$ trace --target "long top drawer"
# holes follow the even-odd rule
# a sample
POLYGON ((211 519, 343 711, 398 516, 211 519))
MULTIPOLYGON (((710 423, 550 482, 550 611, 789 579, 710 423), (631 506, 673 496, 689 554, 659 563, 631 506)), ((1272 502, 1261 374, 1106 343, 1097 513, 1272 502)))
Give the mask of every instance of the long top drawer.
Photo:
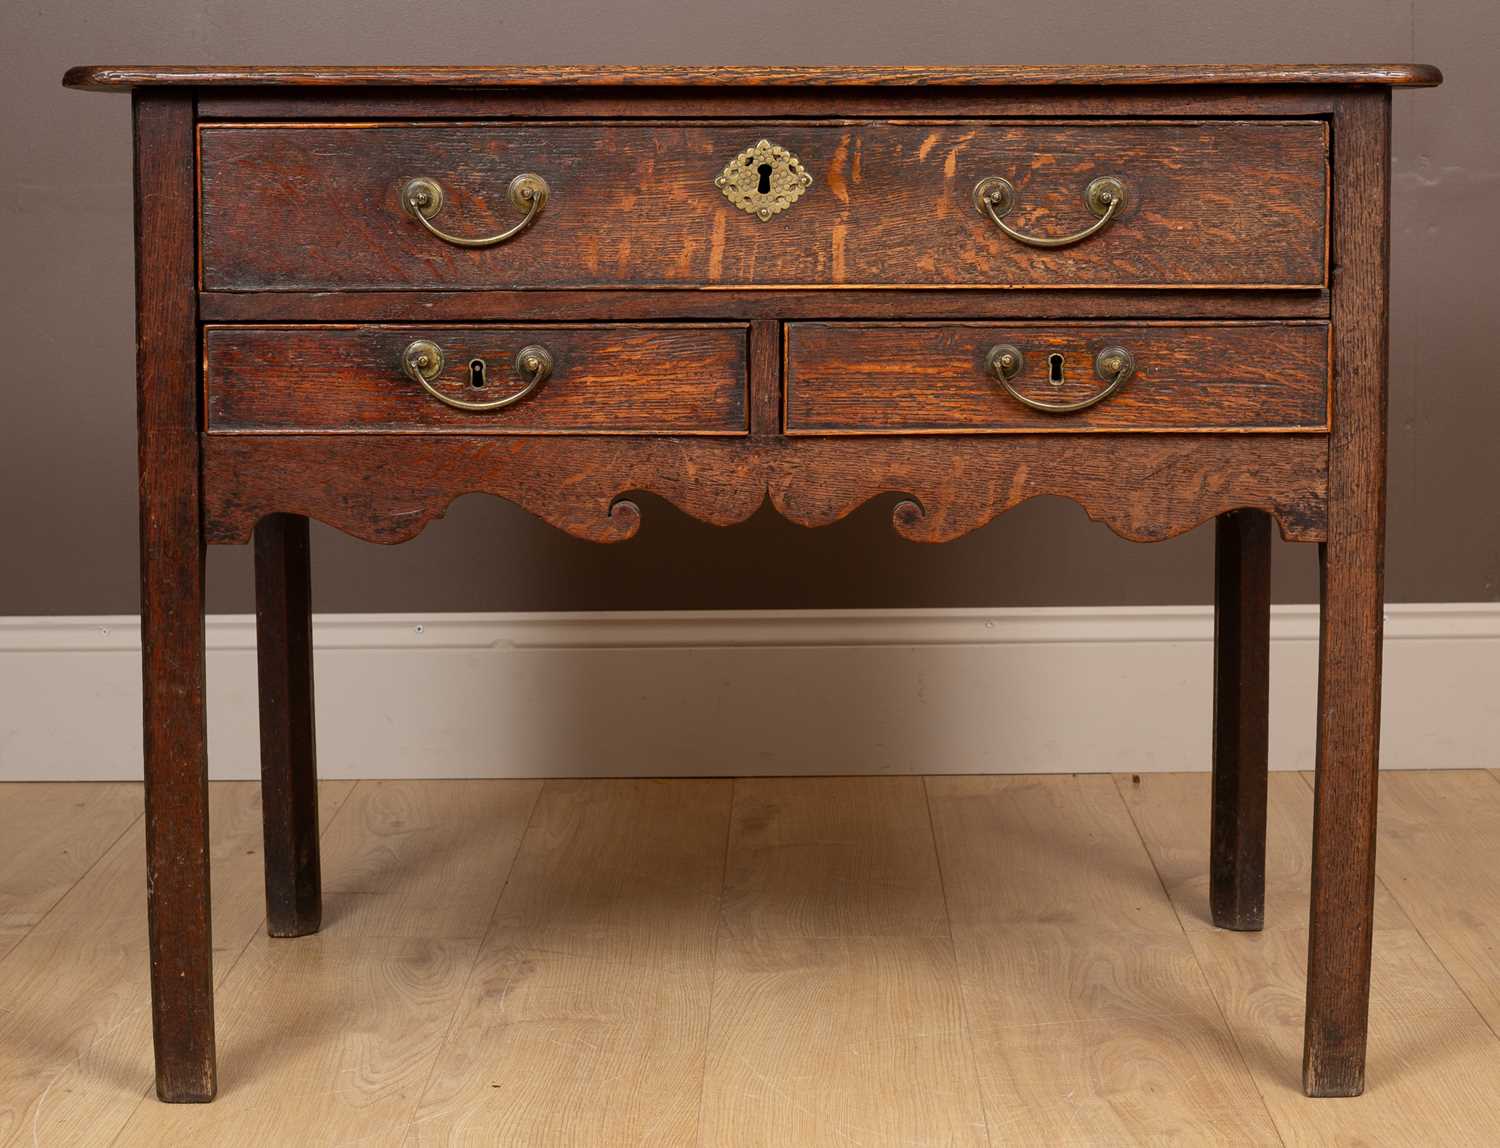
POLYGON ((365 124, 206 125, 200 129, 201 278, 205 290, 524 289, 607 287, 1319 287, 1327 281, 1327 127, 1319 120, 1093 121, 984 121, 933 122, 513 122, 365 124), (503 244, 476 249, 433 236, 403 205, 403 188, 420 176, 440 186, 442 205, 428 221, 455 238, 486 237, 512 228, 525 217, 508 193, 514 176, 530 172, 546 181, 548 199, 529 225, 503 244), (1100 223, 1101 203, 1086 203, 1086 189, 1103 177, 1117 178, 1125 193, 1111 218, 1086 239, 1056 248, 1024 242, 1069 237, 1100 223), (980 181, 997 177, 1010 184, 1009 208, 999 218, 1022 239, 1005 234, 973 194, 980 181))

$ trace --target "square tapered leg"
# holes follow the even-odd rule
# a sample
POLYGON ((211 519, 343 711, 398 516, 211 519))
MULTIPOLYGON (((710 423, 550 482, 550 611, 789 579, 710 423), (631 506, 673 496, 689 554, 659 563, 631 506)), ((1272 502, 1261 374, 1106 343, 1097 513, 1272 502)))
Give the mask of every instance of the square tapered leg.
POLYGON ((278 513, 263 518, 255 529, 254 548, 267 927, 272 937, 295 937, 317 932, 321 921, 321 898, 311 623, 309 525, 306 517, 278 513))

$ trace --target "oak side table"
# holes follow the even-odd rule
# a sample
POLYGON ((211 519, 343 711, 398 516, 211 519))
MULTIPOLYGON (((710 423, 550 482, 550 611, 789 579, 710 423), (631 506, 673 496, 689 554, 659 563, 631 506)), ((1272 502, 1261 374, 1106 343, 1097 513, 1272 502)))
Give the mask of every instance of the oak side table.
POLYGON ((140 500, 148 886, 157 1091, 164 1101, 207 1101, 216 1093, 206 785, 204 547, 254 541, 268 928, 283 938, 317 931, 320 907, 309 594, 308 518, 376 543, 408 540, 465 492, 496 494, 583 540, 622 541, 640 525, 631 492, 651 491, 710 524, 739 523, 768 500, 794 523, 826 525, 881 493, 898 492, 892 527, 917 542, 952 540, 1034 495, 1065 495, 1124 538, 1155 542, 1215 519, 1216 599, 1211 905, 1218 926, 1253 931, 1263 922, 1270 533, 1320 546, 1321 607, 1316 803, 1303 1081, 1310 1096, 1357 1095, 1364 1081, 1372 928, 1385 496, 1390 89, 1438 84, 1434 67, 1388 66, 905 68, 74 68, 67 86, 134 93, 140 500))

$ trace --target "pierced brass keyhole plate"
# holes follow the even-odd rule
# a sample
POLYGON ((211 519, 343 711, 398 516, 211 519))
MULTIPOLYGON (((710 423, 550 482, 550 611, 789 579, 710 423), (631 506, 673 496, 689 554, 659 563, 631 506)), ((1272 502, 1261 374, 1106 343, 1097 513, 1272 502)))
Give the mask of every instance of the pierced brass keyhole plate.
POLYGON ((765 222, 794 204, 813 182, 811 174, 806 171, 798 157, 782 147, 763 139, 729 161, 714 182, 728 199, 738 207, 765 222))

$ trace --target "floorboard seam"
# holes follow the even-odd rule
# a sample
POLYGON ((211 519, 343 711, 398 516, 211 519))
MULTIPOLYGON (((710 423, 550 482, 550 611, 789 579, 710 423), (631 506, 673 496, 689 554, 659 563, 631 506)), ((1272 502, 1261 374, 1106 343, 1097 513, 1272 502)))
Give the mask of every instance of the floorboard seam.
MULTIPOLYGON (((213 993, 215 1001, 215 1041, 216 1063, 219 1043, 217 1004, 223 985, 227 983, 238 965, 249 948, 265 929, 266 919, 263 915, 249 937, 236 954, 224 972, 222 981, 215 978, 213 993)), ((121 1138, 134 1120, 144 1104, 150 1099, 153 1090, 148 1087, 142 1091, 135 1104, 127 1113, 109 1142, 110 1148, 119 1143, 121 1138)), ((330 819, 328 826, 323 827, 319 832, 320 852, 322 839, 352 797, 360 782, 356 781, 350 788, 343 801, 330 819)), ((234 783, 213 781, 208 784, 214 785, 234 783)), ((264 865, 264 855, 262 855, 262 865, 264 865)), ((259 782, 252 783, 259 786, 259 782)))
POLYGON ((21 946, 29 936, 47 920, 67 899, 90 874, 109 856, 144 817, 144 811, 128 823, 124 829, 110 842, 61 895, 57 897, 41 916, 23 931, 7 951, 0 958, 0 965, 4 964, 21 946))
POLYGON ((727 889, 730 856, 733 843, 734 813, 738 790, 739 778, 730 778, 730 794, 721 867, 721 878, 716 919, 711 947, 708 1008, 705 1026, 704 1061, 700 1081, 696 1145, 703 1146, 706 1086, 713 1031, 713 1014, 716 995, 719 948, 719 941, 723 927, 724 900, 727 889))
POLYGON ((1114 788, 1177 921, 1182 937, 1214 1004, 1224 1030, 1234 1048, 1248 1079, 1260 1100, 1270 1129, 1284 1147, 1286 1140, 1255 1074, 1251 1069, 1243 1047, 1228 1019, 1224 1004, 1220 999, 1183 922, 1181 911, 1162 877, 1160 869, 1134 813, 1121 788, 1120 774, 1111 774, 1114 788))
MULTIPOLYGON (((1422 940, 1424 946, 1464 1000, 1472 1008, 1486 1028, 1500 1041, 1500 1034, 1485 1013, 1474 1000, 1431 942, 1426 930, 1411 915, 1403 899, 1397 895, 1395 888, 1384 881, 1378 873, 1380 850, 1377 836, 1377 866, 1376 883, 1377 887, 1384 890, 1393 903, 1400 908, 1409 928, 1422 940)), ((1304 772, 1303 779, 1306 784, 1313 785, 1311 780, 1304 772)), ((1493 771, 1479 770, 1484 773, 1494 777, 1493 771)), ((1444 772, 1459 773, 1471 771, 1455 770, 1444 772)), ((1377 800, 1377 835, 1378 831, 1378 804, 1377 800)))
POLYGON ((920 777, 934 859, 937 867, 949 943, 957 985, 960 1020, 970 1052, 975 1074, 975 1084, 981 1115, 984 1121, 985 1144, 994 1145, 983 1087, 979 1079, 979 1055, 963 987, 963 974, 957 956, 957 947, 946 884, 946 880, 931 802, 929 775, 920 777))
POLYGON ((431 1085, 438 1066, 452 1038, 467 998, 468 988, 494 926, 497 913, 523 848, 547 783, 545 781, 537 787, 506 871, 486 919, 486 924, 473 951, 469 968, 455 997, 454 1006, 442 1038, 439 1043, 421 1087, 417 1093, 402 1133, 402 1145, 408 1143, 414 1135, 423 1101, 431 1085))

